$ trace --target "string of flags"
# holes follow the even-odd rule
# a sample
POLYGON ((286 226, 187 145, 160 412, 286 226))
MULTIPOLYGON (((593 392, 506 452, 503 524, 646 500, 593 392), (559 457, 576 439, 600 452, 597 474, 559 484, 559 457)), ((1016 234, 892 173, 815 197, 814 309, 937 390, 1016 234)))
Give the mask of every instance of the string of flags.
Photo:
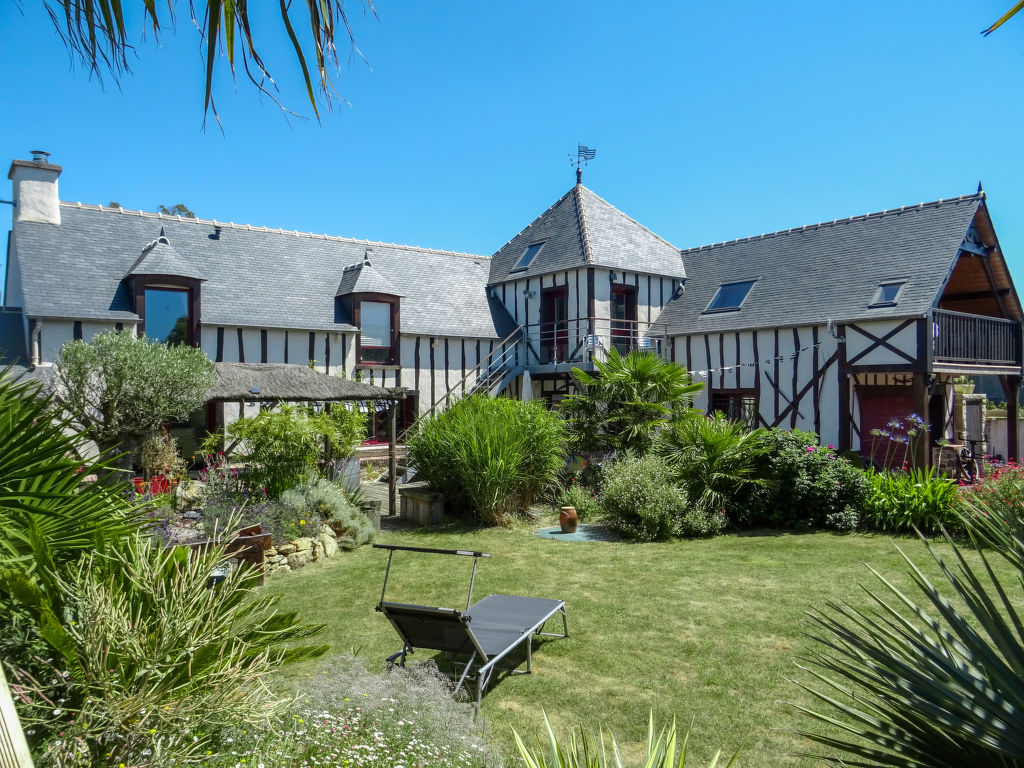
POLYGON ((820 341, 816 343, 806 346, 787 354, 762 359, 756 362, 740 363, 711 369, 701 370, 691 370, 690 373, 694 376, 708 378, 716 374, 743 368, 750 368, 772 364, 777 361, 781 362, 794 359, 800 354, 817 348, 823 346, 824 341, 820 341))

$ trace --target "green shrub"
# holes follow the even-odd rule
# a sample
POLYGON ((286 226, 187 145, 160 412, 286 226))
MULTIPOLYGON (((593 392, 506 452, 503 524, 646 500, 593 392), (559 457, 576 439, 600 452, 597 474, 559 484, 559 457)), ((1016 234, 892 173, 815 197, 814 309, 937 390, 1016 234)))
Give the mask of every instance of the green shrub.
MULTIPOLYGON (((247 462, 248 470, 245 479, 251 493, 263 488, 271 498, 276 498, 286 490, 299 484, 305 476, 319 472, 330 460, 350 455, 365 432, 365 416, 357 410, 337 406, 329 412, 319 412, 286 403, 252 417, 238 419, 228 427, 231 438, 241 440, 239 455, 247 462)), ((219 436, 211 436, 203 447, 210 449, 219 436)))
MULTIPOLYGON (((567 739, 557 737, 545 712, 544 716, 547 736, 546 745, 538 737, 536 747, 528 747, 514 728, 513 733, 521 757, 526 768, 604 768, 609 765, 624 766, 614 734, 608 733, 611 750, 612 760, 606 760, 607 747, 604 732, 587 734, 581 726, 579 737, 573 734, 567 739)), ((649 718, 645 753, 642 764, 645 768, 685 768, 693 763, 687 759, 689 731, 679 736, 675 720, 667 727, 655 732, 653 711, 649 718)), ((721 756, 720 750, 713 757, 707 768, 716 768, 721 756)), ((736 764, 739 754, 738 749, 724 768, 729 768, 736 764)))
POLYGON ((327 480, 318 479, 308 481, 282 494, 278 505, 282 510, 281 519, 291 525, 290 538, 297 536, 317 536, 321 526, 325 524, 330 526, 340 539, 350 537, 356 546, 370 542, 374 535, 374 529, 366 515, 349 501, 342 489, 327 480))
POLYGON ((700 507, 708 514, 730 516, 742 492, 752 487, 767 485, 768 481, 757 473, 757 459, 766 452, 762 442, 764 430, 748 431, 742 423, 734 421, 719 413, 706 417, 695 415, 677 421, 662 431, 654 445, 654 452, 666 461, 693 504, 700 507))
POLYGON ((673 484, 671 470, 662 459, 650 455, 643 457, 627 456, 605 466, 605 481, 599 501, 612 527, 627 537, 643 541, 663 540, 673 535, 707 535, 719 532, 714 519, 689 507, 684 491, 673 484))
POLYGON ((579 521, 593 520, 602 516, 603 511, 600 503, 596 495, 592 490, 577 483, 574 483, 560 491, 557 501, 559 507, 568 506, 575 507, 579 521))
POLYGON ((857 527, 871 491, 870 484, 862 471, 834 451, 832 446, 818 446, 818 435, 811 431, 770 429, 764 432, 761 443, 766 450, 757 456, 756 473, 769 480, 771 484, 753 487, 741 496, 741 503, 737 504, 732 522, 741 527, 755 527, 762 526, 800 530, 825 527, 840 530, 852 530, 857 527))
POLYGON ((294 613, 279 613, 275 606, 280 597, 255 591, 258 576, 248 568, 235 568, 214 590, 208 584, 213 567, 226 563, 223 546, 202 557, 182 548, 166 548, 141 535, 109 553, 87 556, 61 579, 68 620, 64 630, 56 691, 45 685, 29 686, 30 703, 20 712, 27 726, 53 735, 39 746, 37 765, 178 765, 201 756, 219 728, 268 721, 286 702, 267 689, 267 676, 280 665, 321 655, 328 647, 295 645, 323 627, 299 625, 294 613))
POLYGON ((866 502, 864 519, 867 524, 876 529, 885 531, 902 532, 916 528, 921 531, 936 532, 943 526, 954 525, 957 521, 953 508, 957 497, 957 484, 952 479, 939 475, 934 469, 924 470, 917 469, 909 471, 868 472, 867 477, 874 491, 866 502))
POLYGON ((472 396, 455 402, 445 410, 422 419, 406 439, 409 455, 418 470, 418 476, 444 495, 449 511, 469 513, 489 525, 505 525, 511 516, 523 514, 540 493, 552 486, 566 459, 566 434, 564 424, 558 415, 545 409, 541 403, 472 396))

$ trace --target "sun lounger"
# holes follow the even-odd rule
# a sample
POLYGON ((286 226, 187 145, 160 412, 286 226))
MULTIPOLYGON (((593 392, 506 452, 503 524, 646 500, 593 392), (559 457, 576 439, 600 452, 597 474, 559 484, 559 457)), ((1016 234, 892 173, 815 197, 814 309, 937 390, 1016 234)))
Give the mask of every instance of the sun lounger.
POLYGON ((532 671, 533 637, 568 637, 565 603, 561 600, 492 594, 472 604, 472 594, 478 559, 491 554, 466 550, 450 550, 375 544, 376 548, 389 550, 388 562, 378 610, 387 617, 403 642, 402 649, 389 657, 388 662, 405 666, 406 656, 418 648, 444 652, 452 656, 455 673, 451 675, 456 681, 455 693, 467 682, 475 683, 475 706, 478 713, 483 693, 499 668, 513 674, 526 674, 532 671), (474 557, 466 608, 462 610, 393 602, 384 599, 393 555, 395 551, 468 556, 474 557), (562 634, 543 632, 544 625, 557 614, 561 614, 563 629, 562 634), (526 652, 526 670, 518 670, 510 657, 517 650, 526 652))

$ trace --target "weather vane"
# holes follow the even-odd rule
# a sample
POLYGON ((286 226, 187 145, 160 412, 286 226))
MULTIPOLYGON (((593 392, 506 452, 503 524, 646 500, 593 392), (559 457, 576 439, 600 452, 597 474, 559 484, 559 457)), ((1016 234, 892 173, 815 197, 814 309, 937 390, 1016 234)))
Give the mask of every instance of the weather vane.
POLYGON ((581 166, 588 164, 588 161, 593 160, 596 155, 596 150, 592 149, 578 143, 576 156, 569 154, 570 162, 576 169, 577 183, 582 183, 582 171, 581 166))

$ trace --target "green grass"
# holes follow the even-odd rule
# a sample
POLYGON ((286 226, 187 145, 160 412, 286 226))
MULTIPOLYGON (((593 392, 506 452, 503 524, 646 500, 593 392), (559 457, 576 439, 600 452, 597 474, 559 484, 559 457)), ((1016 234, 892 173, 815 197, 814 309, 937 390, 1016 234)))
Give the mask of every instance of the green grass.
MULTIPOLYGON (((571 638, 546 640, 534 655, 534 674, 505 677, 485 695, 482 713, 511 755, 511 726, 528 738, 541 734, 544 709, 557 729, 609 727, 626 750, 640 750, 650 709, 661 724, 677 716, 683 729, 692 722, 691 747, 699 759, 743 745, 742 766, 815 766, 817 761, 794 755, 819 749, 791 732, 798 720, 779 700, 808 703, 811 699, 784 678, 797 676, 796 659, 803 645, 804 611, 830 600, 869 604, 859 585, 876 586, 864 563, 870 563, 901 587, 909 586, 905 565, 888 537, 872 535, 794 534, 732 535, 706 540, 645 544, 619 543, 571 543, 535 537, 529 528, 422 531, 385 535, 383 542, 418 546, 481 549, 494 555, 480 562, 474 597, 496 592, 565 599, 571 638)), ((324 639, 337 653, 354 650, 378 668, 401 644, 385 618, 373 610, 380 596, 387 552, 366 547, 270 580, 267 588, 285 595, 285 605, 299 611, 304 620, 328 623, 324 639)), ((388 599, 459 608, 464 607, 472 559, 396 552, 388 586, 388 599)), ((903 537, 896 542, 932 575, 937 573, 917 540, 903 537)), ((316 662, 288 669, 289 683, 298 684, 317 669, 316 662)))

